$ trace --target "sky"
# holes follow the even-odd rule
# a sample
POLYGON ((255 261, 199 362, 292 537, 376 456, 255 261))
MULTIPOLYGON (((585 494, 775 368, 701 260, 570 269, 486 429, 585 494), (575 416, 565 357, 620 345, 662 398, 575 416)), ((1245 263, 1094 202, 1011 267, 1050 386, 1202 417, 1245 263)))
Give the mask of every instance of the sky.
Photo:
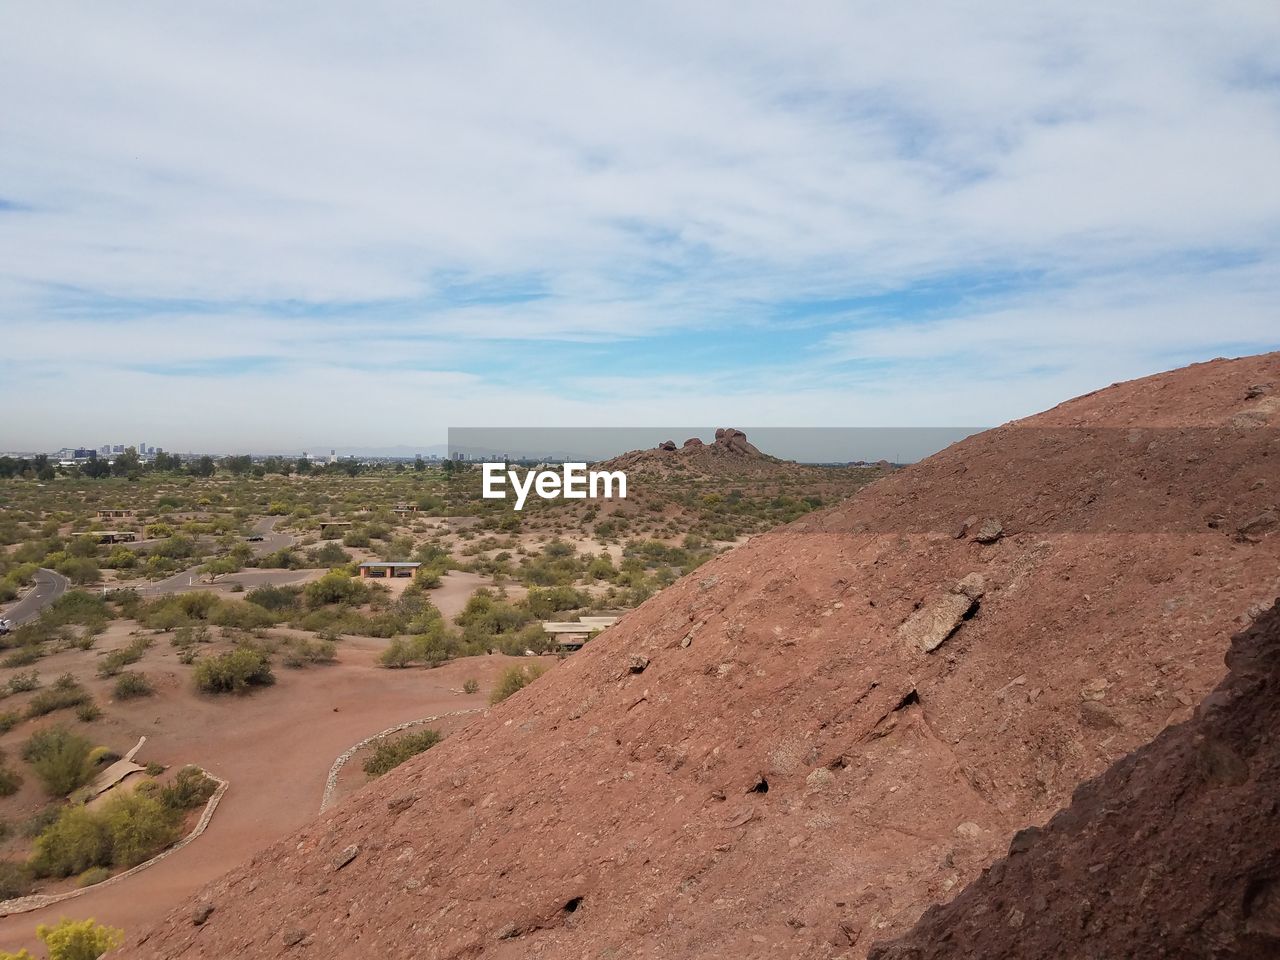
POLYGON ((637 426, 662 423, 819 427, 995 425, 1111 383, 1206 359, 1280 349, 1280 6, 1272 2, 877 2, 401 3, 397 2, 50 3, 0 4, 0 346, 0 450, 147 442, 177 451, 260 452, 442 444, 451 426, 637 426))

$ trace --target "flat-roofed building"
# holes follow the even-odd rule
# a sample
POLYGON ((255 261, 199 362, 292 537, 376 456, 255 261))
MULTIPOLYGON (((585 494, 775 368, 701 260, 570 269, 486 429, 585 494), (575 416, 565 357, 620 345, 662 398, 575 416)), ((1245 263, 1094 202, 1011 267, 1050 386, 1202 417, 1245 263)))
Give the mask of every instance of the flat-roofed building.
POLYGON ((138 540, 138 534, 134 531, 99 530, 101 531, 92 531, 88 535, 97 539, 100 544, 112 544, 134 542, 138 540))
POLYGON ((420 562, 404 561, 367 561, 360 564, 359 569, 361 578, 379 578, 412 577, 422 565, 420 562))

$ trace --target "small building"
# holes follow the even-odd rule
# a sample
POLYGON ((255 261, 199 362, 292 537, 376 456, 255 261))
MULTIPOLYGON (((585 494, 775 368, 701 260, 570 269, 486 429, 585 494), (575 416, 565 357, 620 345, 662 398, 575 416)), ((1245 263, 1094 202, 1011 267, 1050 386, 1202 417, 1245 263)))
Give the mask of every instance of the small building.
POLYGON ((419 562, 403 561, 367 561, 360 564, 359 568, 360 578, 378 578, 411 577, 415 575, 417 570, 423 565, 419 562))
POLYGON ((403 503, 402 504, 398 504, 393 508, 393 512, 400 514, 416 513, 420 511, 420 508, 417 504, 403 503))
POLYGON ((319 534, 322 539, 329 539, 343 534, 349 528, 353 525, 351 521, 341 521, 327 520, 319 522, 319 534))
POLYGON ((137 532, 133 531, 102 530, 100 531, 91 531, 88 535, 97 539, 100 544, 113 544, 135 542, 138 538, 137 532))
POLYGON ((129 509, 100 509, 95 512, 98 519, 111 519, 130 518, 134 516, 134 511, 129 509))
POLYGON ((541 624, 543 630, 555 637, 559 646, 562 650, 571 652, 580 649, 594 633, 598 633, 615 623, 619 617, 613 616, 580 617, 578 621, 546 621, 541 624))

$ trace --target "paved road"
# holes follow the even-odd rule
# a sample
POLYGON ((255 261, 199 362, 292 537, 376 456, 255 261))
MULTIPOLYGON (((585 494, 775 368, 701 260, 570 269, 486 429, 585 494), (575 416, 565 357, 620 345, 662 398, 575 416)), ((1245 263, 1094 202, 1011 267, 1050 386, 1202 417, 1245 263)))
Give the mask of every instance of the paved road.
POLYGON ((289 534, 275 533, 275 527, 282 518, 277 516, 261 518, 253 527, 253 534, 264 537, 263 541, 252 544, 255 557, 262 557, 295 544, 296 538, 289 534))
POLYGON ((51 570, 41 568, 34 577, 34 588, 23 599, 12 605, 4 615, 8 619, 16 626, 34 619, 48 606, 68 589, 70 582, 67 578, 51 570))
MULTIPOLYGON (((203 564, 199 564, 152 584, 142 587, 139 592, 148 596, 177 593, 193 589, 207 589, 210 584, 202 581, 204 577, 203 564)), ((293 535, 275 532, 275 527, 282 518, 275 516, 261 518, 252 528, 252 535, 262 536, 264 540, 249 544, 255 557, 261 557, 292 545, 297 541, 293 535)), ((242 579, 247 587, 267 584, 280 585, 297 581, 305 578, 305 574, 297 571, 276 571, 246 572, 221 578, 218 582, 230 583, 233 579, 242 579)))

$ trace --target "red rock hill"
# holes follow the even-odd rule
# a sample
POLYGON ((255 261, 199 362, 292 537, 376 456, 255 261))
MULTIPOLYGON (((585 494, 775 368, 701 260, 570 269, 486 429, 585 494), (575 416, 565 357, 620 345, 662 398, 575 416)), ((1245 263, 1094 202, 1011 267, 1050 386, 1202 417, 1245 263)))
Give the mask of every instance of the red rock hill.
POLYGON ((1280 594, 1280 394, 1280 354, 1204 364, 1110 388, 971 439, 878 481, 842 505, 751 541, 674 584, 524 691, 210 887, 200 899, 214 909, 202 925, 193 924, 194 902, 132 939, 128 957, 630 958, 863 957, 872 942, 906 932, 931 904, 948 900, 1006 850, 1015 831, 1047 821, 1077 787, 1190 711, 1222 678, 1226 637, 1280 594))

